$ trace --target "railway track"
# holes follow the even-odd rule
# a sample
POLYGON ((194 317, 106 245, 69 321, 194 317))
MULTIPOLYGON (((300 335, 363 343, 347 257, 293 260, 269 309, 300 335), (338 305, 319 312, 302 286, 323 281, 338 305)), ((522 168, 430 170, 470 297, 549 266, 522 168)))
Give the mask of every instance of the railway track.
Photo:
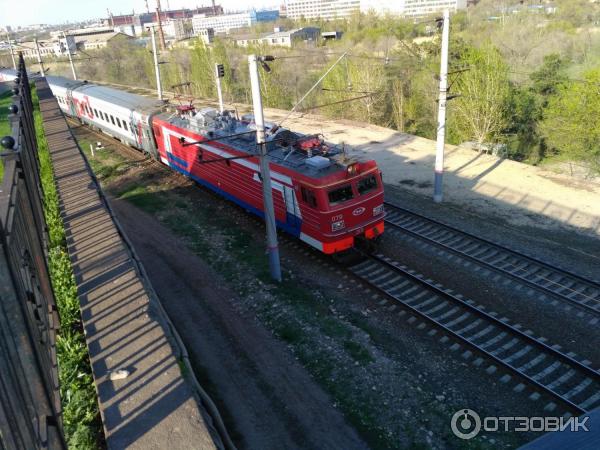
POLYGON ((462 356, 470 359, 474 353, 481 355, 473 363, 481 366, 485 360, 481 356, 493 362, 488 368, 491 374, 500 366, 506 372, 500 380, 508 383, 514 374, 521 382, 515 386, 515 391, 522 391, 527 383, 533 390, 532 398, 536 400, 539 390, 555 400, 546 405, 546 410, 553 410, 558 402, 575 414, 583 414, 600 405, 600 372, 591 367, 589 361, 576 360, 574 354, 561 352, 560 347, 546 344, 544 338, 537 338, 517 325, 511 325, 506 318, 497 318, 495 314, 486 312, 473 302, 456 295, 380 254, 365 255, 365 260, 348 268, 351 272, 370 287, 385 297, 395 302, 422 322, 419 327, 429 326, 444 333, 444 342, 450 337, 455 342, 450 349, 457 350, 462 346, 467 347, 462 356))
POLYGON ((600 283, 570 272, 503 246, 499 244, 457 229, 389 202, 385 202, 387 215, 385 221, 387 225, 458 255, 462 258, 472 261, 559 300, 570 306, 576 307, 592 316, 595 324, 600 320, 600 283))

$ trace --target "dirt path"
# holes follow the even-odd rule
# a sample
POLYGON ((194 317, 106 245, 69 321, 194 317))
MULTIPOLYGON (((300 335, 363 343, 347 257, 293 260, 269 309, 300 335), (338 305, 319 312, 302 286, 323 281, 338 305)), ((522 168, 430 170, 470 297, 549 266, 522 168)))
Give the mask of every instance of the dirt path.
POLYGON ((229 425, 232 436, 239 448, 268 449, 300 448, 339 449, 368 448, 333 405, 331 400, 311 378, 285 347, 260 325, 254 317, 241 313, 233 307, 230 301, 236 294, 228 290, 220 277, 154 218, 122 200, 112 199, 111 205, 140 257, 166 310, 183 338, 202 383, 217 395, 215 400, 229 425))

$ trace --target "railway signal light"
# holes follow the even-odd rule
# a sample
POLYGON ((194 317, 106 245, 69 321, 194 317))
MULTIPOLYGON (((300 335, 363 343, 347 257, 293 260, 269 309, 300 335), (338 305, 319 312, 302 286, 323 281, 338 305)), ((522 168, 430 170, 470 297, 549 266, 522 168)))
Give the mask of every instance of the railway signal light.
POLYGON ((215 64, 216 84, 219 101, 220 111, 222 115, 224 112, 224 108, 222 92, 221 83, 221 78, 223 78, 225 73, 224 70, 224 65, 222 64, 215 64))

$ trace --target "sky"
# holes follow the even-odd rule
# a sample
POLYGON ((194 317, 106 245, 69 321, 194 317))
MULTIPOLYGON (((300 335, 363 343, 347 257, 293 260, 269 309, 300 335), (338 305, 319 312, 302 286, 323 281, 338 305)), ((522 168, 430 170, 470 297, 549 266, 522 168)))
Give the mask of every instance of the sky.
MULTIPOLYGON (((145 12, 145 0, 10 0, 0 0, 0 26, 8 25, 12 27, 43 23, 48 24, 57 24, 82 20, 108 17, 107 8, 115 15, 136 12, 145 12)), ((216 4, 222 6, 226 10, 244 10, 254 7, 258 9, 266 7, 279 5, 284 0, 216 0, 216 4)), ((179 9, 184 7, 207 6, 211 5, 211 0, 161 0, 161 8, 179 9)), ((156 0, 148 0, 148 4, 151 11, 156 9, 156 0)))

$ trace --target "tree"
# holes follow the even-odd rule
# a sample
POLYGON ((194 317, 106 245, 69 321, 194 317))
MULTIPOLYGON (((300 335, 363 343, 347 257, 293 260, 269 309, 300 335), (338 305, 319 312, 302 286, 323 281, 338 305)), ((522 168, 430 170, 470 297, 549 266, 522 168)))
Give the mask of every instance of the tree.
POLYGON ((598 119, 600 115, 600 68, 585 73, 582 82, 572 82, 561 86, 557 95, 551 98, 544 113, 544 119, 540 126, 541 133, 545 138, 549 146, 566 157, 589 162, 595 169, 600 169, 600 123, 598 119))
POLYGON ((532 90, 537 94, 545 97, 556 94, 559 88, 568 80, 565 72, 567 63, 559 54, 553 53, 544 57, 543 65, 536 71, 531 74, 530 78, 532 82, 532 90))
POLYGON ((515 87, 511 88, 510 105, 510 125, 507 132, 516 137, 511 144, 510 155, 512 159, 521 160, 527 160, 532 163, 536 163, 545 157, 546 146, 544 140, 538 133, 538 124, 542 119, 544 110, 548 105, 550 98, 556 95, 561 87, 567 82, 566 69, 566 61, 555 53, 546 56, 542 65, 530 75, 531 85, 524 87, 515 87))
POLYGON ((457 136, 463 140, 474 140, 480 144, 491 142, 497 142, 508 122, 508 110, 509 88, 508 69, 497 49, 489 44, 486 44, 480 48, 466 47, 460 56, 461 65, 466 66, 468 70, 459 74, 453 91, 461 95, 450 102, 453 119, 451 123, 457 136))
POLYGON ((326 103, 336 103, 327 107, 326 111, 332 116, 359 120, 371 123, 376 123, 381 118, 384 107, 384 89, 386 80, 383 62, 379 60, 362 59, 361 57, 366 55, 360 54, 353 58, 347 57, 338 63, 323 82, 324 93, 323 97, 326 103), (363 97, 351 103, 339 103, 354 97, 363 97))

